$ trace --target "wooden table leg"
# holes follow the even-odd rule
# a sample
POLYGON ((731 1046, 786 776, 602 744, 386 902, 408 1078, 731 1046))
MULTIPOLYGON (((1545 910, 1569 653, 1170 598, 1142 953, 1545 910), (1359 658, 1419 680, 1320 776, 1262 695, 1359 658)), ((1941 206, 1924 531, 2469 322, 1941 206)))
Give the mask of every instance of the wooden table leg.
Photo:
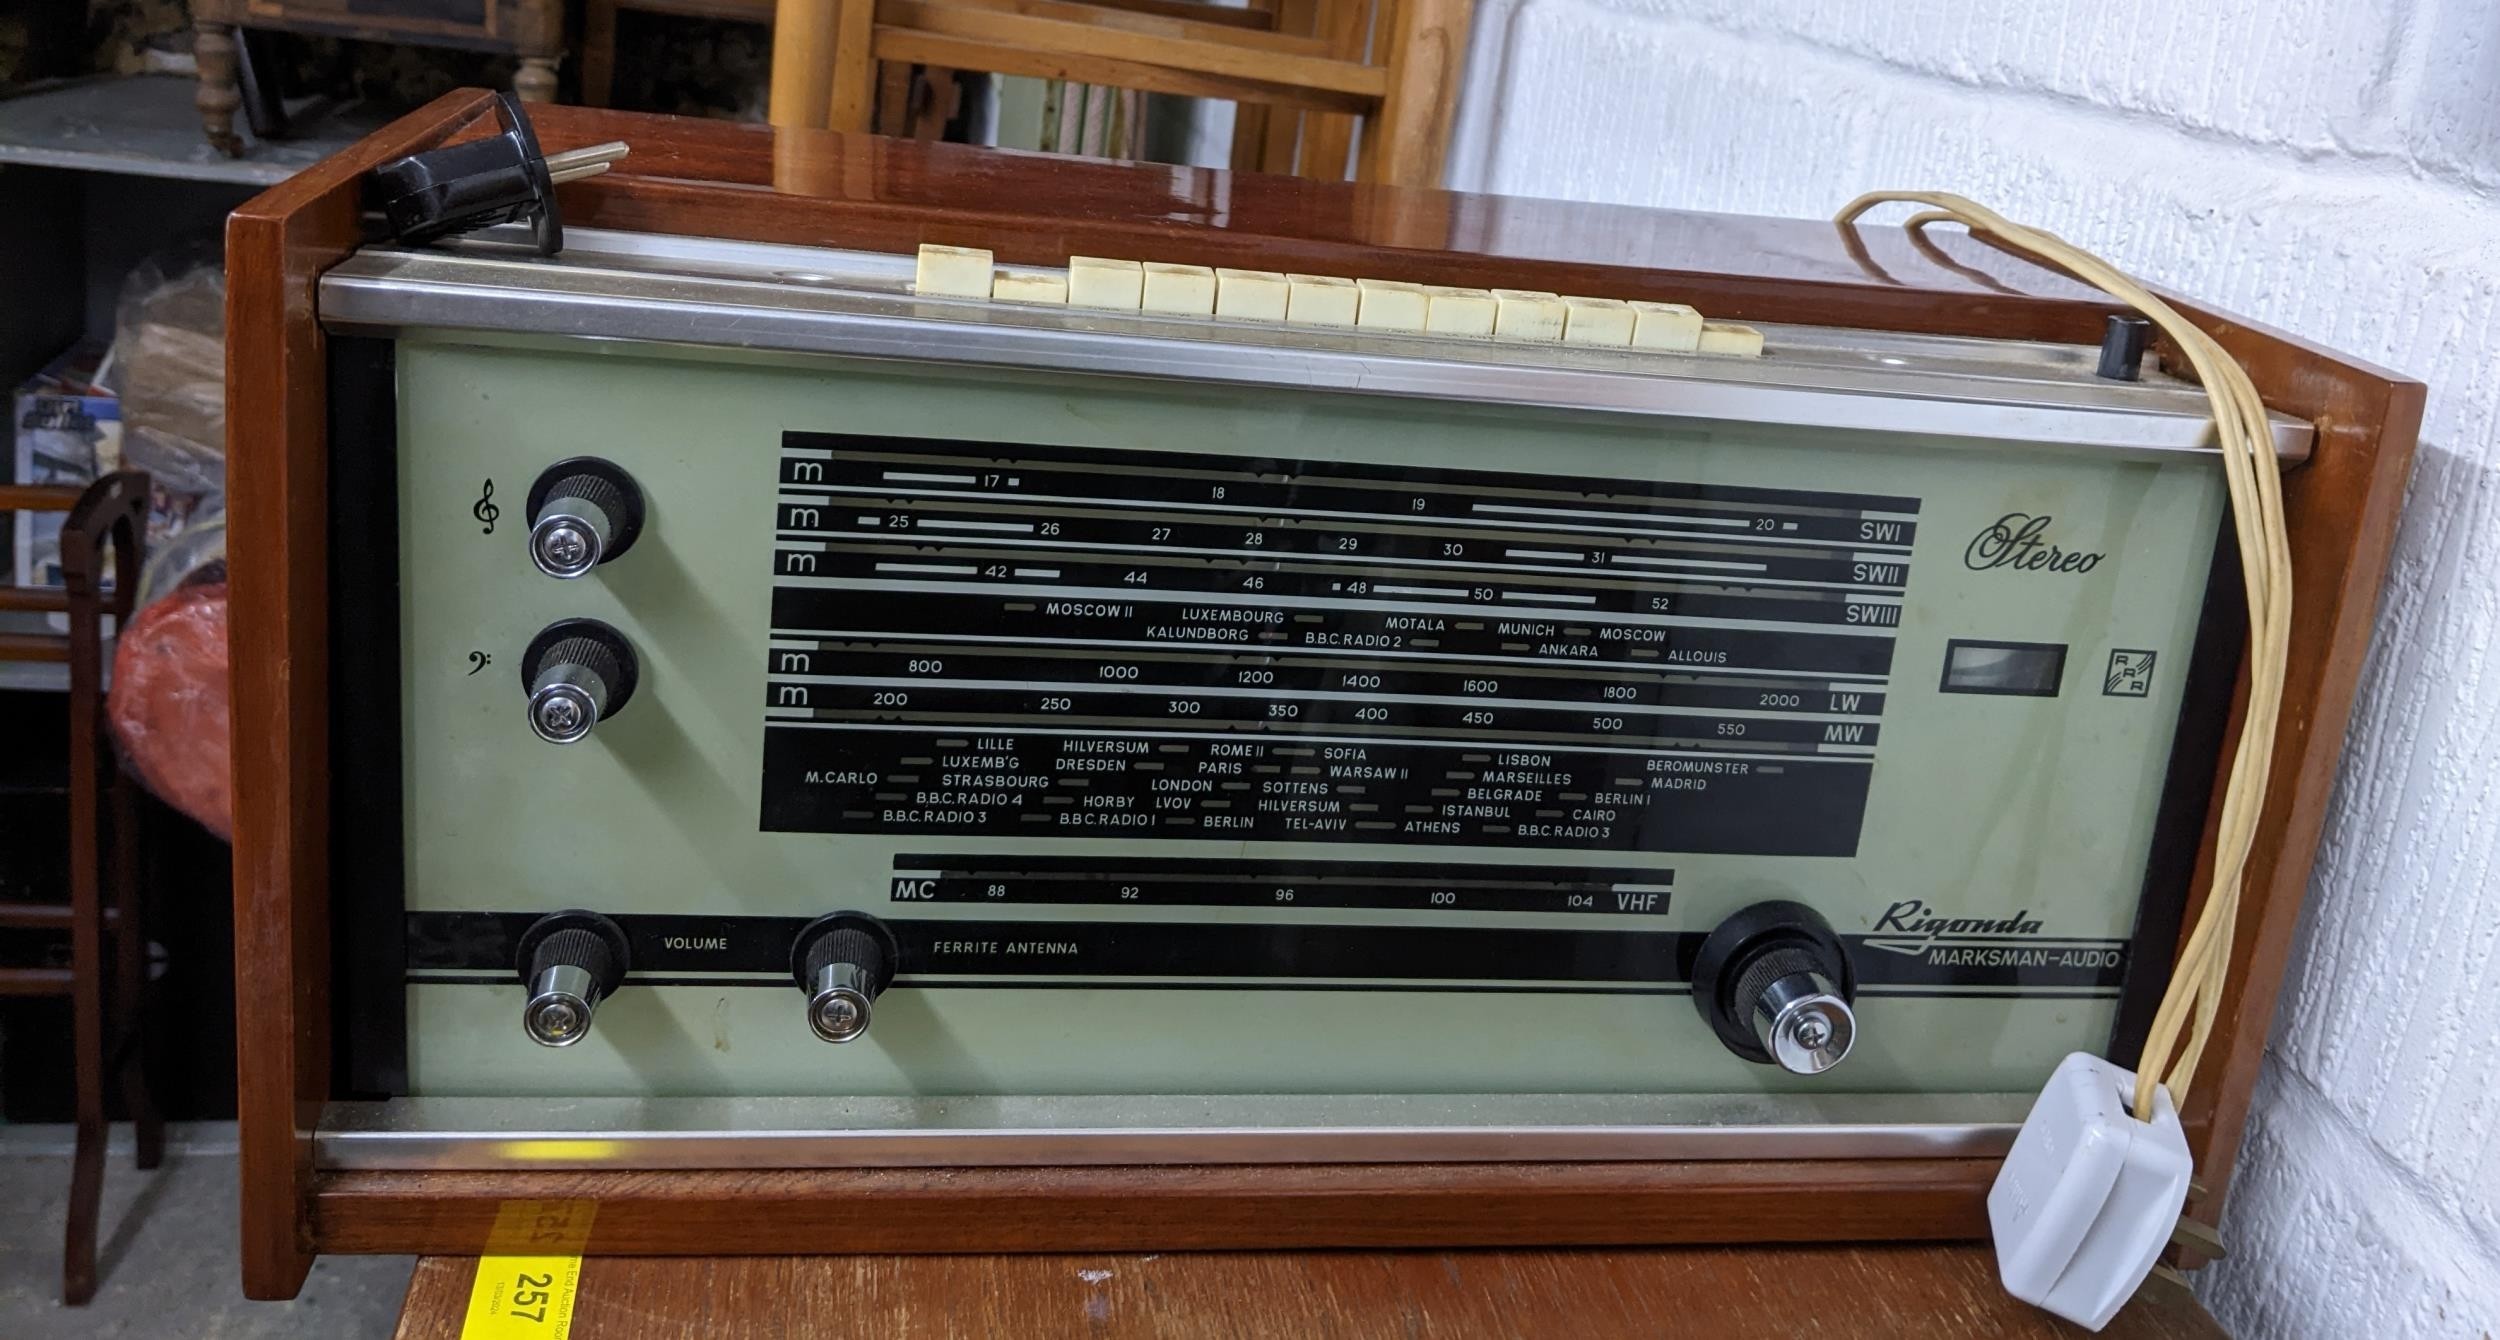
POLYGON ((234 116, 241 102, 235 26, 222 23, 201 22, 194 25, 194 46, 198 83, 194 102, 201 116, 205 135, 212 145, 228 156, 241 156, 241 140, 234 132, 234 116))
POLYGON ((557 85, 555 56, 522 56, 514 78, 513 91, 522 102, 550 103, 554 101, 557 85))

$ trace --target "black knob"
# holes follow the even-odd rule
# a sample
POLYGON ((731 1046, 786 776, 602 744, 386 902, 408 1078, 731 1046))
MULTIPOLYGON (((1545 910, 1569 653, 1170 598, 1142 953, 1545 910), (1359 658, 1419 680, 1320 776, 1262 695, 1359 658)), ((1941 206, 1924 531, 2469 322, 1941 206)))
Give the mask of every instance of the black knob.
POLYGON ((540 474, 528 494, 530 557, 539 570, 557 578, 577 578, 627 552, 640 532, 644 514, 644 496, 632 477, 614 463, 595 457, 576 457, 556 463, 540 474))
POLYGON ((2152 322, 2142 317, 2124 314, 2112 314, 2106 320, 2096 373, 2100 378, 2133 382, 2140 379, 2141 364, 2153 330, 2152 322))
POLYGON ((612 920, 593 912, 573 910, 543 916, 522 935, 516 962, 528 994, 523 1015, 524 1032, 534 1041, 547 1047, 571 1047, 589 1032, 598 1005, 622 985, 629 966, 629 945, 623 932, 612 920))
POLYGON ((567 744, 586 738, 598 724, 622 711, 638 683, 638 660, 629 642, 616 628, 594 619, 569 619, 547 626, 531 641, 522 658, 520 672, 528 697, 528 721, 533 732, 550 743, 567 744))
POLYGON ((1724 919, 1705 940, 1693 969, 1693 1000, 1705 1020, 1728 1049, 1744 1059, 1801 1074, 1818 1074, 1845 1059, 1854 1044, 1856 975, 1844 945, 1821 914, 1800 903, 1781 900, 1753 904, 1724 919))
POLYGON ((898 954, 894 936, 875 916, 844 910, 818 919, 803 929, 793 944, 792 968, 798 987, 807 996, 806 1019, 814 1034, 828 1043, 848 1043, 865 1033, 871 1021, 873 1003, 891 982, 898 954))

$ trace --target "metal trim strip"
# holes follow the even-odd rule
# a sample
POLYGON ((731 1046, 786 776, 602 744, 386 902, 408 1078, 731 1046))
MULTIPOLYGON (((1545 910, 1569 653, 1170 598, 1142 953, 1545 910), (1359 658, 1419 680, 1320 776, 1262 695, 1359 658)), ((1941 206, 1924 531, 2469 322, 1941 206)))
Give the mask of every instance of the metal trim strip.
POLYGON ((1749 1098, 1606 1095, 1424 1097, 1056 1097, 925 1099, 414 1099, 330 1104, 313 1139, 316 1165, 327 1170, 744 1170, 818 1168, 1822 1159, 2000 1157, 2009 1147, 2028 1099, 2019 1095, 1850 1095, 1749 1098), (1542 1103, 1544 1119, 1520 1119, 1542 1103), (1829 1119, 1850 1108, 1856 1119, 1829 1119))
MULTIPOLYGON (((656 269, 641 258, 593 253, 544 264, 487 251, 361 252, 321 279, 320 314, 333 333, 396 335, 417 329, 624 341, 1363 394, 1674 418, 2163 453, 2210 451, 2211 422, 2201 393, 2178 382, 2101 383, 2069 369, 2064 347, 2005 344, 1990 362, 1988 342, 1772 326, 1773 346, 1794 356, 1747 360, 1518 344, 913 297, 877 266, 828 251, 808 282, 686 269, 656 269)), ((2306 458, 2312 426, 2277 415, 2276 442, 2287 461, 2306 458)))

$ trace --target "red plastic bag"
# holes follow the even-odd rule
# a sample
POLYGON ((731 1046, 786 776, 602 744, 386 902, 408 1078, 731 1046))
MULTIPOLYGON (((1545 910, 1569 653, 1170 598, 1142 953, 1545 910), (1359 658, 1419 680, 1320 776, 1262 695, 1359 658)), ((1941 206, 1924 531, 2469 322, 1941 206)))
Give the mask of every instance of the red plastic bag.
POLYGON ((149 790, 230 842, 232 836, 231 739, 227 629, 227 586, 219 572, 217 580, 187 582, 140 610, 118 637, 107 714, 126 763, 149 790))

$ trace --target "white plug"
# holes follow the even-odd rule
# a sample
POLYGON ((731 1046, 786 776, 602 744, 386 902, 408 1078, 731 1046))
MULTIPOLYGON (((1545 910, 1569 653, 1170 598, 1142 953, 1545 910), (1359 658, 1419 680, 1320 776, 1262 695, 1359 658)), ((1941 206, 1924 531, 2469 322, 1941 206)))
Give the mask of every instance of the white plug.
POLYGON ((2156 1087, 2153 1121, 2138 1121, 2129 1110, 2136 1076, 2096 1056, 2077 1052, 2062 1061, 2032 1107, 1988 1196, 1988 1207, 2001 1280, 2012 1295, 2098 1332, 2142 1284, 2176 1228, 2185 1204, 2192 1162, 2169 1091, 2156 1087))

